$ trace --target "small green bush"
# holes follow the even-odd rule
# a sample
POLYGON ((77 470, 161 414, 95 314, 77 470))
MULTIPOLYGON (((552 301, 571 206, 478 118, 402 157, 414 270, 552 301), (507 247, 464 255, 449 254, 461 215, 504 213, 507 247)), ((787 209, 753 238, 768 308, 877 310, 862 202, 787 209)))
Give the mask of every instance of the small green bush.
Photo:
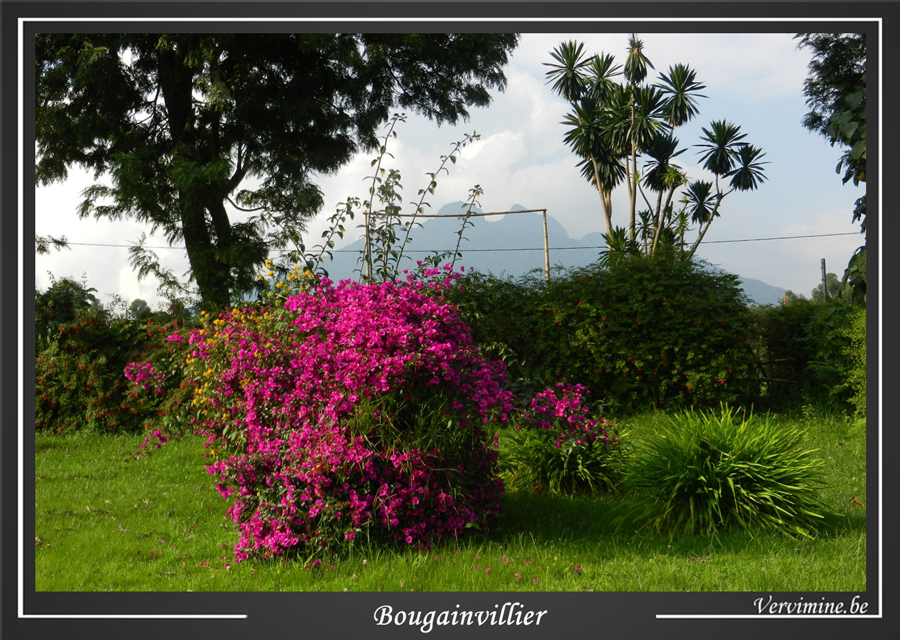
POLYGON ((578 385, 568 386, 560 383, 554 388, 549 388, 533 396, 530 406, 517 417, 514 428, 505 431, 502 454, 500 459, 502 475, 507 488, 539 494, 570 495, 614 490, 622 479, 626 446, 622 439, 626 436, 603 418, 593 417, 591 409, 586 403, 587 390, 578 385))
POLYGON ((721 530, 740 528, 747 531, 766 530, 784 534, 811 537, 824 518, 825 510, 817 491, 823 486, 822 463, 811 451, 802 447, 802 432, 798 429, 776 425, 768 414, 763 418, 751 415, 742 418, 732 409, 723 408, 717 413, 687 412, 670 417, 667 425, 637 448, 626 486, 637 494, 628 520, 654 526, 660 532, 710 535, 721 530))

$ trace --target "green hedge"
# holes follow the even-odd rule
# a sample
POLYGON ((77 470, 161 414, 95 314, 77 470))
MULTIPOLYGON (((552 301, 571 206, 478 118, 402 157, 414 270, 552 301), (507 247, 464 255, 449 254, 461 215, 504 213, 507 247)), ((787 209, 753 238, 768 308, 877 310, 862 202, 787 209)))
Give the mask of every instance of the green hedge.
POLYGON ((750 312, 736 276, 714 272, 695 263, 659 256, 638 257, 605 267, 595 266, 557 274, 548 287, 541 272, 513 281, 472 274, 465 279, 461 288, 451 294, 472 326, 476 341, 494 357, 502 357, 520 385, 566 382, 583 384, 610 410, 618 414, 653 408, 689 408, 729 403, 750 404, 757 395, 755 351, 758 346, 750 312))
POLYGON ((54 335, 43 338, 47 346, 36 355, 35 398, 35 421, 37 429, 58 431, 89 430, 97 432, 137 431, 158 426, 161 418, 189 401, 191 391, 183 387, 177 371, 161 384, 159 393, 142 394, 124 377, 124 369, 129 362, 150 362, 156 364, 158 369, 167 369, 177 346, 165 338, 184 323, 161 314, 142 321, 110 317, 101 311, 79 312, 75 321, 53 326, 54 335))
POLYGON ((855 411, 854 400, 862 384, 864 398, 865 378, 865 308, 852 303, 839 301, 825 303, 796 298, 787 304, 758 310, 757 318, 763 347, 760 360, 761 374, 764 384, 763 401, 768 409, 781 411, 793 409, 805 404, 843 413, 855 411), (856 366, 854 357, 858 357, 860 339, 862 346, 861 355, 863 362, 861 373, 854 373, 856 366), (861 327, 854 329, 854 320, 862 313, 861 327), (857 356, 850 353, 856 343, 857 356))

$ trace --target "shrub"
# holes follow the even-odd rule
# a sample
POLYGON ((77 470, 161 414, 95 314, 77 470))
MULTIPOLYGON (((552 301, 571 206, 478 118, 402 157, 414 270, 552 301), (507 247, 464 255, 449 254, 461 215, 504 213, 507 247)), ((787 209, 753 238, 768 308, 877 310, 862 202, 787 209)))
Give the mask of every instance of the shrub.
POLYGON ((44 292, 35 290, 35 351, 36 355, 50 346, 57 336, 59 327, 73 324, 79 317, 95 315, 99 312, 98 307, 99 302, 94 294, 96 289, 88 288, 85 282, 80 283, 70 278, 55 279, 50 273, 51 285, 44 292))
POLYGON ((603 267, 597 265, 556 275, 548 287, 542 277, 532 276, 514 282, 478 277, 467 277, 463 291, 449 294, 466 315, 478 343, 493 348, 509 364, 511 376, 585 385, 614 414, 656 408, 672 409, 707 406, 721 402, 750 404, 756 397, 755 346, 752 317, 735 276, 715 272, 693 263, 661 255, 631 258, 603 267))
POLYGON ((723 408, 719 413, 687 412, 670 417, 668 424, 636 449, 633 468, 625 484, 637 494, 631 516, 668 533, 706 534, 737 527, 751 532, 758 529, 810 537, 823 519, 825 510, 817 494, 823 483, 821 461, 813 457, 813 451, 802 448, 801 430, 776 425, 768 414, 763 418, 751 415, 739 420, 735 410, 723 408))
POLYGON ((503 484, 497 474, 497 443, 485 425, 508 418, 511 394, 500 389, 503 367, 481 357, 456 309, 434 292, 444 287, 441 274, 430 271, 431 282, 412 277, 406 282, 360 285, 346 280, 335 287, 328 279, 291 278, 270 303, 255 308, 231 309, 191 333, 186 363, 195 384, 198 426, 207 433, 211 466, 223 497, 234 499, 229 511, 241 534, 234 548, 236 559, 294 552, 310 554, 341 552, 360 540, 427 546, 471 528, 486 530, 499 512, 503 484))
POLYGON ((585 404, 588 391, 579 385, 558 384, 533 396, 528 409, 518 417, 514 429, 507 431, 501 461, 506 482, 509 488, 537 493, 562 494, 588 493, 613 489, 621 479, 623 451, 622 435, 609 432, 610 425, 604 419, 591 417, 591 408, 585 404))
POLYGON ((864 306, 856 309, 851 316, 850 325, 846 334, 850 341, 850 345, 847 349, 847 354, 850 358, 851 362, 847 378, 847 383, 853 392, 850 402, 854 408, 856 416, 865 418, 867 413, 866 398, 867 381, 866 358, 866 309, 864 306))
POLYGON ((190 397, 190 390, 184 387, 179 371, 175 370, 141 394, 122 374, 129 362, 138 362, 160 371, 169 370, 166 363, 174 356, 174 346, 166 341, 166 336, 184 324, 180 321, 158 316, 142 321, 110 317, 104 312, 79 313, 76 321, 54 325, 55 335, 47 340, 49 346, 36 356, 35 403, 35 425, 38 430, 66 431, 83 429, 96 432, 137 431, 144 429, 158 429, 166 416, 182 407, 190 397))
POLYGON ((762 347, 761 360, 765 390, 762 400, 767 409, 785 411, 807 404, 845 413, 853 409, 852 401, 853 389, 849 381, 853 364, 848 355, 852 319, 858 307, 848 302, 834 301, 826 303, 795 299, 785 305, 760 309, 758 319, 762 347))

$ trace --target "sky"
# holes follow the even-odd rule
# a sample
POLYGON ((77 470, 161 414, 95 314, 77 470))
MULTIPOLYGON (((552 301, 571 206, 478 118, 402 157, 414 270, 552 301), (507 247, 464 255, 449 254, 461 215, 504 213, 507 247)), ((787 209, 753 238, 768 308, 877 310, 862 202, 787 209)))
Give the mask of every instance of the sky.
MULTIPOLYGON (((677 63, 689 64, 705 87, 697 118, 675 131, 685 151, 677 160, 690 179, 712 179, 700 166, 697 144, 703 128, 720 119, 739 124, 748 142, 763 149, 766 180, 756 191, 729 194, 698 251, 699 256, 726 271, 808 296, 821 280, 821 260, 825 258, 827 270, 841 276, 849 258, 863 240, 851 218, 855 200, 864 193, 863 188, 844 183, 834 169, 843 150, 800 125, 807 108, 802 91, 810 55, 806 49, 798 49, 792 34, 682 34, 638 33, 653 68, 650 79, 677 63), (848 233, 848 235, 759 241, 755 239, 848 233)), ((603 229, 600 200, 596 191, 581 177, 576 158, 563 141, 566 128, 561 122, 570 107, 553 93, 545 78, 551 50, 567 39, 583 42, 588 53, 611 53, 624 64, 628 33, 525 33, 505 70, 508 86, 504 92, 493 91, 489 108, 470 108, 470 119, 455 126, 440 126, 411 112, 397 127, 386 166, 401 172, 406 213, 412 213, 417 191, 428 185, 428 175, 466 134, 479 133, 480 139, 464 148, 449 173, 439 177, 435 195, 428 197, 432 212, 450 202, 465 200, 476 183, 485 191, 479 199, 482 211, 507 211, 514 205, 547 210, 574 239, 603 229)), ((108 303, 114 293, 128 302, 140 297, 156 309, 161 305, 153 279, 138 280, 128 262, 128 249, 117 245, 133 244, 147 228, 132 221, 80 220, 76 213, 81 191, 92 183, 92 177, 75 168, 65 183, 36 188, 36 234, 67 237, 71 248, 35 256, 36 288, 45 290, 54 278, 70 277, 96 289, 101 302, 108 303)), ((321 214, 309 223, 307 245, 316 245, 337 205, 351 196, 366 197, 372 154, 363 152, 333 175, 319 176, 318 183, 326 197, 321 214)), ((162 264, 181 276, 189 266, 182 248, 158 249, 162 264)), ((626 226, 628 197, 624 184, 614 192, 614 224, 626 226)), ((354 221, 339 248, 360 237, 354 221)), ((147 245, 166 247, 162 236, 149 238, 147 245)), ((531 247, 543 246, 539 236, 531 247)))

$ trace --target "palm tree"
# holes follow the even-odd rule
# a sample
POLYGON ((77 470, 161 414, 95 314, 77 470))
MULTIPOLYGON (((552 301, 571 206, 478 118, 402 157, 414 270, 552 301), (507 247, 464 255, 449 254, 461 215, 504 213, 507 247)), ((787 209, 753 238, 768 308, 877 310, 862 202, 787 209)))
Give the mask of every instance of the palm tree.
POLYGON ((644 186, 657 193, 654 228, 652 232, 653 239, 649 249, 650 254, 655 252, 662 229, 667 226, 668 220, 667 216, 671 216, 671 202, 676 190, 686 182, 685 173, 676 165, 672 164, 672 159, 684 152, 686 149, 678 149, 678 140, 669 133, 658 132, 645 151, 649 159, 644 167, 643 180, 644 186), (665 195, 665 203, 662 202, 665 195))
POLYGON ((660 74, 660 89, 666 97, 665 110, 670 127, 680 126, 694 118, 698 113, 696 98, 707 97, 696 92, 703 90, 705 86, 696 81, 696 72, 685 65, 679 63, 670 68, 668 74, 660 74))
POLYGON ((563 123, 570 127, 563 139, 576 153, 580 158, 578 165, 582 174, 597 190, 600 195, 603 208, 605 231, 609 232, 612 225, 612 204, 611 195, 613 190, 621 181, 625 175, 625 168, 618 157, 608 148, 604 131, 608 127, 606 113, 590 106, 590 100, 586 100, 580 104, 574 105, 573 112, 565 116, 563 123))
POLYGON ((596 55, 589 58, 585 56, 583 43, 562 42, 551 54, 555 63, 543 63, 551 68, 546 74, 554 92, 571 104, 572 112, 564 117, 562 123, 569 127, 564 140, 580 158, 578 166, 582 174, 598 191, 603 209, 605 231, 610 234, 612 227, 612 192, 625 175, 625 169, 616 154, 611 151, 605 140, 605 131, 608 127, 608 113, 601 106, 619 86, 611 79, 620 73, 612 55, 596 55))
POLYGON ((630 34, 624 67, 617 66, 611 54, 586 55, 583 43, 563 42, 552 53, 546 76, 555 93, 570 103, 571 110, 561 122, 568 128, 563 139, 578 157, 578 169, 600 194, 609 253, 621 248, 631 252, 637 249, 637 202, 639 192, 649 208, 641 223, 642 237, 650 240, 644 243, 644 252, 654 253, 665 235, 667 243, 683 237, 688 219, 701 225, 700 235, 687 256, 692 257, 713 219, 719 215, 719 203, 729 192, 754 189, 765 179, 759 159, 765 154, 743 141, 745 137, 735 125, 722 121, 712 123, 701 139, 703 167, 715 175, 715 184, 696 181, 687 190, 682 211, 678 214, 673 213, 673 199, 677 190, 688 183, 686 173, 671 161, 683 152, 673 134, 675 128, 688 122, 698 115, 698 100, 706 86, 697 81, 696 72, 684 63, 672 66, 653 84, 647 84, 649 70, 655 68, 644 52, 643 41, 630 34), (625 228, 614 227, 612 217, 612 192, 624 180, 629 191, 629 225, 625 228), (720 178, 731 178, 730 189, 723 192, 719 187, 720 178), (642 188, 655 192, 657 202, 651 203, 642 188), (623 82, 614 81, 621 74, 623 82))
POLYGON ((693 221, 701 223, 700 233, 690 250, 687 257, 692 258, 715 217, 719 216, 718 212, 722 199, 734 191, 755 190, 765 179, 760 160, 765 154, 758 148, 742 141, 747 135, 740 132, 740 127, 726 121, 715 121, 710 125, 710 129, 702 128, 704 144, 696 145, 702 148, 701 155, 703 167, 715 175, 715 194, 712 183, 695 181, 688 189, 688 197, 690 201, 693 221), (731 177, 729 190, 723 192, 718 179, 731 177))

